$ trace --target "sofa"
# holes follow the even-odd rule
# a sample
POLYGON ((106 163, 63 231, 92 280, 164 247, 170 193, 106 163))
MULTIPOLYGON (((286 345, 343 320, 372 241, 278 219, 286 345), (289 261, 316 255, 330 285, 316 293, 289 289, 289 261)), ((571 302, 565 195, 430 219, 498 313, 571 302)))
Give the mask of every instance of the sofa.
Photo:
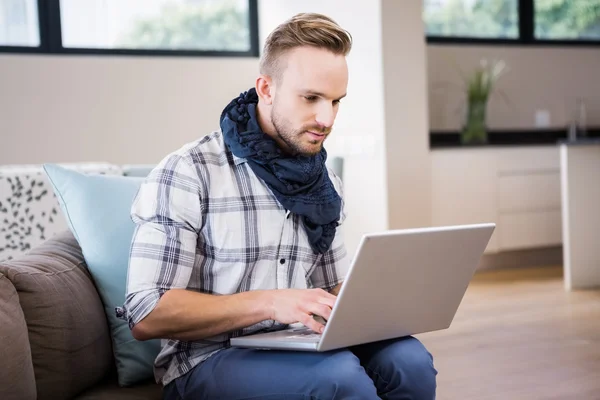
POLYGON ((21 255, 0 262, 0 350, 3 358, 3 366, 0 370, 0 400, 59 400, 66 399, 107 400, 162 399, 162 387, 151 380, 129 387, 118 386, 109 329, 102 303, 84 259, 81 249, 72 233, 67 230, 55 235, 21 255))
MULTIPOLYGON (((161 345, 159 340, 140 342, 133 339, 126 322, 118 316, 116 310, 124 301, 128 253, 134 226, 129 215, 132 199, 151 166, 116 166, 108 164, 62 165, 0 167, 0 213, 2 234, 0 238, 0 289, 0 353, 4 358, 4 368, 0 368, 0 400, 63 399, 162 399, 162 387, 154 382, 152 365, 161 345)), ((341 164, 338 160, 334 165, 341 177, 341 164)))
MULTIPOLYGON (((4 358, 4 366, 0 371, 0 400, 52 399, 158 399, 162 397, 161 387, 150 379, 125 387, 118 382, 114 336, 98 285, 86 262, 81 248, 60 205, 54 189, 42 165, 2 165, 0 169, 0 327, 0 353, 4 358)), ((153 166, 149 165, 118 165, 107 163, 64 163, 62 167, 88 175, 140 177, 146 176, 153 166)))

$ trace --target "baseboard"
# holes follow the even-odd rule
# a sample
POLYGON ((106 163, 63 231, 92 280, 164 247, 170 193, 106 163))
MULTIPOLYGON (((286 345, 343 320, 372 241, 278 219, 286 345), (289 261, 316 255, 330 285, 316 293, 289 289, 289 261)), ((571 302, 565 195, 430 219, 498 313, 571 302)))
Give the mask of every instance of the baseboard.
POLYGON ((483 255, 480 261, 479 270, 516 268, 529 267, 555 266, 563 264, 563 253, 562 246, 555 246, 551 247, 535 248, 530 249, 510 251, 506 251, 483 255))

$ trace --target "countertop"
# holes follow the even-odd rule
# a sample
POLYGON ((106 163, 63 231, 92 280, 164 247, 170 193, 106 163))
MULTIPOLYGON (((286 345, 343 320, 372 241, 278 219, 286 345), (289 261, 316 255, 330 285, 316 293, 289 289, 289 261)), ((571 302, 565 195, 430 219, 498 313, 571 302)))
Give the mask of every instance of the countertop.
POLYGON ((600 145, 600 138, 596 137, 591 137, 593 138, 580 138, 573 140, 561 140, 557 142, 561 145, 576 146, 577 146, 600 145))
POLYGON ((561 144, 574 145, 591 145, 600 143, 600 126, 588 127, 586 137, 573 141, 569 141, 567 135, 567 130, 562 128, 542 129, 504 130, 490 130, 488 134, 488 142, 480 144, 461 144, 460 133, 455 131, 431 131, 429 135, 430 149, 472 148, 477 149, 494 147, 535 146, 545 145, 548 146, 556 146, 561 144))

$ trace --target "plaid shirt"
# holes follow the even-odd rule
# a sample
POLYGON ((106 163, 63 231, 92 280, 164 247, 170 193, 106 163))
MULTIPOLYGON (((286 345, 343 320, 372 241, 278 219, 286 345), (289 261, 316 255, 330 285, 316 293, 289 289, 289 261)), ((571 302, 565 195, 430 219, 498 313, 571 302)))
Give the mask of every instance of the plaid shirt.
MULTIPOLYGON (((289 213, 279 204, 266 185, 253 172, 245 160, 234 156, 226 147, 220 132, 216 132, 185 146, 165 158, 150 174, 139 190, 132 207, 132 218, 136 225, 130 256, 126 299, 122 311, 131 328, 149 314, 166 291, 173 288, 186 289, 203 293, 224 295, 259 289, 318 288, 329 290, 341 282, 346 275, 349 263, 340 227, 330 250, 321 256, 312 251, 299 216, 289 213)), ((216 352, 228 346, 230 338, 263 330, 282 329, 286 326, 270 319, 241 330, 191 342, 162 339, 162 348, 155 362, 155 379, 164 385, 184 374, 216 352)), ((343 199, 340 179, 329 169, 329 174, 339 194, 343 199)), ((346 218, 342 210, 340 223, 346 218)))

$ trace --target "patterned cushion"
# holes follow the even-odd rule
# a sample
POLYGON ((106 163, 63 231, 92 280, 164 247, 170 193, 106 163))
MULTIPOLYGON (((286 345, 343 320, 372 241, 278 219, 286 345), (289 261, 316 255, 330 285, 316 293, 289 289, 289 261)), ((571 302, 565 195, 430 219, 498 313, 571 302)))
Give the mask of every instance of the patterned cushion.
MULTIPOLYGON (((26 252, 57 233, 68 229, 56 198, 41 165, 6 165, 0 167, 0 261, 13 258, 26 252)), ((85 163, 83 164, 61 164, 65 167, 85 173, 92 173, 122 175, 122 168, 109 164, 85 163)))

